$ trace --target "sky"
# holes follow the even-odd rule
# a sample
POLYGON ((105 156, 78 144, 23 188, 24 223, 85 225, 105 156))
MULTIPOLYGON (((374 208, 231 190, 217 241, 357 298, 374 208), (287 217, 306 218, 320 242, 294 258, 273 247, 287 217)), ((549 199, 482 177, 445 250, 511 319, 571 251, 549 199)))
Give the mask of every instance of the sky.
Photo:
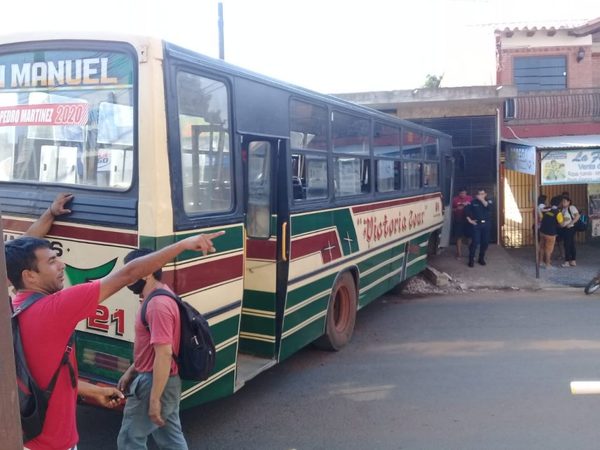
MULTIPOLYGON (((551 26, 579 24, 600 16, 600 0, 238 0, 222 0, 224 11, 225 61, 262 74, 323 93, 342 93, 420 88, 429 74, 443 77, 442 86, 495 85, 495 64, 494 29, 526 25, 551 26)), ((104 0, 94 3, 69 0, 52 4, 45 0, 27 0, 27 9, 17 2, 3 3, 3 17, 12 17, 3 23, 2 33, 46 31, 114 31, 157 36, 212 57, 218 57, 218 0, 104 0), (24 18, 23 12, 35 11, 24 18)))

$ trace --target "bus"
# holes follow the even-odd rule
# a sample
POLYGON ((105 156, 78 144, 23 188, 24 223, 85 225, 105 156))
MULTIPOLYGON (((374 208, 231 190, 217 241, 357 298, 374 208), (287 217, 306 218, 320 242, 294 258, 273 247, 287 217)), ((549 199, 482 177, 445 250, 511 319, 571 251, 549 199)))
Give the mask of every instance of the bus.
MULTIPOLYGON (((216 366, 207 381, 183 383, 182 404, 183 409, 236 392, 249 380, 313 342, 326 349, 339 350, 351 339, 358 311, 402 281, 425 270, 428 250, 436 247, 450 197, 451 177, 451 137, 387 114, 274 80, 155 38, 83 33, 0 37, 0 200, 5 240, 20 236, 60 192, 73 192, 72 213, 57 219, 47 238, 66 265, 66 286, 101 278, 122 265, 124 256, 137 246, 157 249, 199 232, 227 231, 215 240, 216 254, 184 253, 164 268, 164 281, 208 318, 217 349, 216 366)), ((113 386, 131 363, 137 300, 126 289, 97 307, 96 315, 78 324, 75 349, 82 379, 113 386)))

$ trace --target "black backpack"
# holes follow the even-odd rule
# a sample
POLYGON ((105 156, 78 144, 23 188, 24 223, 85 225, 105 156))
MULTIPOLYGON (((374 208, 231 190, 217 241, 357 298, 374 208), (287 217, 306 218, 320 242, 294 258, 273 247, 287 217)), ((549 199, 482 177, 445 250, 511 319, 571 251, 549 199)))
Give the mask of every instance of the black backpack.
POLYGON ((45 295, 39 293, 34 293, 15 309, 11 317, 11 321, 14 352, 21 422, 24 442, 28 442, 42 433, 44 423, 49 400, 57 380, 61 367, 66 364, 69 368, 72 385, 76 389, 77 383, 74 369, 69 360, 69 356, 72 350, 74 334, 71 335, 60 363, 53 375, 49 384, 46 389, 41 389, 34 380, 30 372, 25 358, 17 316, 45 295))
MULTIPOLYGON (((574 226, 574 230, 577 232, 585 232, 587 229, 589 222, 589 218, 586 214, 582 213, 580 213, 579 219, 575 222, 574 226)), ((569 212, 571 215, 571 210, 569 206, 569 212)))
POLYGON ((146 311, 148 303, 154 296, 161 295, 169 297, 176 301, 180 312, 181 330, 179 353, 175 358, 179 369, 179 374, 182 379, 196 381, 203 381, 208 378, 215 366, 216 350, 208 322, 196 309, 173 293, 164 289, 156 289, 150 293, 143 303, 141 311, 141 322, 149 331, 149 326, 146 319, 146 311))

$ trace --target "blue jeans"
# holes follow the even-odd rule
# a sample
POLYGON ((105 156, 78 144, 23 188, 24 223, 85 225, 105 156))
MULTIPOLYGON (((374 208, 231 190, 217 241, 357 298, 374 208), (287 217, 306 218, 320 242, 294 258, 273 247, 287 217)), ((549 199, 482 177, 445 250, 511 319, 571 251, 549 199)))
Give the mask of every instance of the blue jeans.
POLYGON ((127 400, 124 410, 122 423, 117 442, 119 450, 147 450, 147 438, 151 434, 160 449, 169 450, 187 450, 188 446, 183 435, 179 415, 179 406, 181 394, 181 381, 179 376, 170 376, 161 398, 161 415, 165 423, 164 427, 159 427, 151 421, 148 414, 150 394, 152 385, 152 373, 141 373, 131 382, 130 391, 133 395, 127 400))

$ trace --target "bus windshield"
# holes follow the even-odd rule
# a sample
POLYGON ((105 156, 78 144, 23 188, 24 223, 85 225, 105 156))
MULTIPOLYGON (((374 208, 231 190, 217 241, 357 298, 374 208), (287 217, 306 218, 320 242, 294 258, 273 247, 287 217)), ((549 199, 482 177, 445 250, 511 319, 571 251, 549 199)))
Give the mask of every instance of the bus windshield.
POLYGON ((133 170, 134 132, 134 116, 133 61, 130 55, 119 52, 74 50, 27 51, 0 55, 0 181, 26 182, 77 185, 125 190, 131 186, 133 170))

